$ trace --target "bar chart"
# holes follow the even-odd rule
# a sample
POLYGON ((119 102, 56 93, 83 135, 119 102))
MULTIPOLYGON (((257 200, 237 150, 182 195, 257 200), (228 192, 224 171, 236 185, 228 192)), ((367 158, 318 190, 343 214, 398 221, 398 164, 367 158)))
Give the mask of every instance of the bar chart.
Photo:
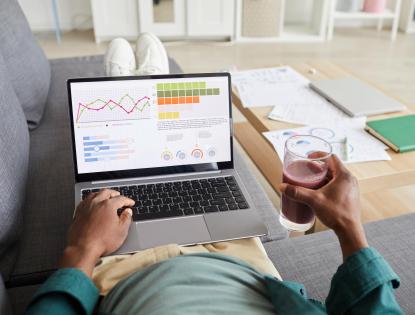
POLYGON ((118 160, 129 159, 131 155, 136 151, 130 147, 134 141, 132 138, 125 138, 113 139, 108 135, 99 135, 97 136, 84 136, 83 139, 84 162, 89 163, 118 160))
POLYGON ((197 82, 182 82, 160 83, 156 84, 157 96, 157 103, 159 111, 158 119, 177 119, 181 118, 181 112, 188 110, 192 110, 192 105, 199 106, 203 98, 207 98, 220 95, 220 88, 213 88, 207 87, 207 83, 204 81, 199 81, 197 82))

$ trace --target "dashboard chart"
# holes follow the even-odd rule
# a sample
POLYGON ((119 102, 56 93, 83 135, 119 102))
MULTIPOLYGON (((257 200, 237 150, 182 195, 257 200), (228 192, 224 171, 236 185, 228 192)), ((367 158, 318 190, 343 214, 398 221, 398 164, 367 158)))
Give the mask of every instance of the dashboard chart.
POLYGON ((71 83, 71 102, 78 172, 83 173, 145 168, 229 161, 231 155, 230 144, 229 94, 227 77, 202 77, 194 78, 143 80, 126 80, 79 82, 71 83))
POLYGON ((146 96, 135 99, 128 94, 126 94, 117 100, 109 99, 105 100, 101 98, 97 98, 91 102, 85 103, 79 102, 77 106, 76 115, 76 123, 84 123, 108 121, 127 120, 150 119, 150 97, 146 96))

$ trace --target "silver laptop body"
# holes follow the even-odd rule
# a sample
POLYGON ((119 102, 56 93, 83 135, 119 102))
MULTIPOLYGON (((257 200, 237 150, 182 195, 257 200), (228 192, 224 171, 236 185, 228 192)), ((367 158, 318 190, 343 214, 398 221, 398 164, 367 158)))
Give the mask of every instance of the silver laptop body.
POLYGON ((224 180, 233 177, 246 201, 247 209, 228 210, 133 221, 126 241, 114 254, 128 253, 161 245, 176 243, 182 245, 198 244, 265 235, 267 231, 243 183, 233 166, 233 144, 230 83, 230 75, 226 73, 205 73, 149 76, 69 79, 67 83, 69 100, 75 173, 75 204, 79 203, 87 191, 116 187, 152 187, 168 185, 172 182, 180 182, 224 180))
POLYGON ((385 94, 364 82, 351 77, 349 78, 330 80, 318 80, 310 82, 310 88, 320 94, 337 107, 344 111, 347 115, 354 117, 375 115, 405 110, 405 106, 392 98, 385 95, 385 94))

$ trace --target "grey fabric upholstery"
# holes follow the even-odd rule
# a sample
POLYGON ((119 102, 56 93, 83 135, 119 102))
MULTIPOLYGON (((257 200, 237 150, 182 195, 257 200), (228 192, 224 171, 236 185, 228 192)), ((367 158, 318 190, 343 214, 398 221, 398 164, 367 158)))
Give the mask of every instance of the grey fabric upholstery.
MULTIPOLYGON (((65 244, 65 235, 71 220, 74 207, 74 184, 72 155, 66 86, 66 79, 73 77, 103 76, 103 58, 99 56, 68 59, 51 60, 52 75, 51 86, 42 123, 30 133, 30 157, 28 187, 25 205, 24 228, 19 257, 13 272, 14 276, 42 271, 54 268, 65 244)), ((286 237, 286 231, 279 225, 276 211, 257 182, 249 171, 237 152, 235 156, 237 170, 245 183, 271 233, 263 240, 277 239, 286 237)), ((173 72, 181 72, 180 68, 170 59, 170 67, 173 72)))
MULTIPOLYGON (((23 315, 27 307, 35 293, 39 289, 40 285, 28 285, 30 286, 19 287, 13 288, 8 290, 8 294, 11 307, 12 315, 23 315)), ((0 313, 2 315, 4 313, 0 313)))
MULTIPOLYGON (((342 262, 340 247, 333 232, 329 231, 280 241, 265 243, 265 249, 284 280, 296 281, 304 284, 309 296, 322 301, 326 298, 330 287, 330 281, 337 268, 342 262)), ((365 228, 370 245, 377 249, 386 259, 401 279, 401 287, 395 291, 398 302, 407 314, 415 314, 415 236, 414 232, 415 220, 415 213, 367 224, 365 228)))
POLYGON ((42 116, 48 93, 50 80, 50 70, 49 63, 45 55, 41 49, 37 44, 26 19, 17 1, 18 0, 0 0, 0 52, 4 57, 7 67, 7 76, 11 83, 21 104, 25 113, 29 128, 33 128, 37 126, 42 116))
POLYGON ((5 280, 8 278, 14 263, 17 252, 17 243, 21 228, 22 208, 25 195, 29 153, 29 136, 25 117, 13 88, 8 80, 6 65, 0 53, 0 111, 2 114, 0 116, 0 272, 5 280))
POLYGON ((11 313, 12 312, 8 294, 4 285, 1 275, 0 276, 0 314, 5 315, 10 315, 11 313))

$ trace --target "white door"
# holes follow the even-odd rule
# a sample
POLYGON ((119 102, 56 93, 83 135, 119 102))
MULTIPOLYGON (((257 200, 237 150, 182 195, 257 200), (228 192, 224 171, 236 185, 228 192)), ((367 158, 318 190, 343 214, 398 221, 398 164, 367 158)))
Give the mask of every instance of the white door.
POLYGON ((163 38, 167 38, 182 37, 186 35, 185 20, 185 0, 138 0, 139 32, 152 32, 163 38))
POLYGON ((220 36, 233 36, 234 30, 234 23, 235 11, 234 13, 235 4, 235 0, 187 0, 187 35, 192 37, 203 36, 211 37, 220 36))
POLYGON ((96 41, 98 42, 103 39, 109 39, 115 37, 122 37, 133 38, 138 35, 137 6, 137 0, 92 0, 92 11, 96 41))

